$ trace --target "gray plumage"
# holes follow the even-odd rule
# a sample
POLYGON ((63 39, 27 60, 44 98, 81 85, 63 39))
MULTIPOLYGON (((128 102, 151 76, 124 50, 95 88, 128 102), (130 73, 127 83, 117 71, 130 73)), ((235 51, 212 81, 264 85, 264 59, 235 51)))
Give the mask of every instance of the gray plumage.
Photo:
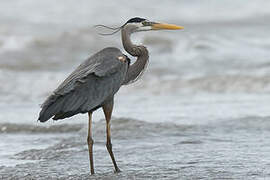
POLYGON ((52 95, 48 97, 41 107, 42 109, 37 120, 44 122, 53 117, 54 120, 63 119, 81 113, 91 112, 102 106, 105 102, 113 99, 114 95, 119 89, 122 84, 128 84, 136 81, 144 71, 148 62, 148 52, 146 48, 147 47, 134 45, 130 39, 131 34, 138 28, 136 24, 126 24, 122 29, 121 33, 123 46, 128 53, 137 58, 136 62, 129 66, 130 59, 118 49, 113 47, 106 48, 95 54, 85 61, 67 77, 61 85, 54 91, 52 95), (121 56, 126 60, 124 62, 117 58, 121 56))
POLYGON ((40 113, 39 119, 42 123, 53 117, 54 120, 66 118, 74 115, 80 113, 84 113, 95 110, 101 106, 106 100, 111 98, 117 92, 124 81, 127 71, 129 65, 129 61, 125 55, 118 49, 113 47, 109 47, 104 49, 92 56, 81 64, 76 70, 72 72, 64 82, 54 91, 52 95, 48 97, 46 101, 41 105, 42 109, 40 113), (125 61, 120 61, 119 58, 120 57, 126 58, 125 61))
MULTIPOLYGON (((181 29, 182 27, 174 25, 151 22, 143 18, 136 17, 129 20, 122 26, 118 28, 108 28, 116 31, 110 34, 113 34, 121 30, 123 47, 129 54, 138 58, 131 66, 129 58, 122 53, 119 49, 112 47, 106 48, 95 54, 85 61, 67 77, 64 81, 46 100, 42 105, 42 109, 39 115, 39 121, 44 122, 53 117, 54 120, 63 119, 80 113, 84 113, 88 112, 88 134, 87 141, 89 154, 89 158, 91 174, 94 174, 93 149, 94 142, 92 138, 92 112, 102 106, 106 121, 106 131, 107 137, 106 146, 112 160, 116 172, 120 172, 113 154, 111 140, 111 129, 110 124, 114 103, 114 96, 122 85, 131 83, 137 80, 143 73, 147 65, 149 56, 146 47, 134 45, 131 41, 130 37, 132 33, 136 32, 145 31, 165 29, 181 29)), ((107 27, 103 25, 98 25, 102 27, 107 27)))

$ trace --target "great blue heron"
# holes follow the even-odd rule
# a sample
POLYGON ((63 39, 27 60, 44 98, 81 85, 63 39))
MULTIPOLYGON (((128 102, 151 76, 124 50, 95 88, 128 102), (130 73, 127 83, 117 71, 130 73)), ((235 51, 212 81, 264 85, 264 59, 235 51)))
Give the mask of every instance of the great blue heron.
POLYGON ((163 24, 149 21, 143 18, 136 17, 129 20, 117 30, 121 30, 123 48, 131 55, 137 57, 137 60, 131 65, 128 57, 117 48, 113 47, 109 47, 102 50, 92 56, 78 66, 76 70, 71 73, 63 82, 45 101, 42 105, 38 120, 43 123, 52 117, 54 120, 63 119, 81 113, 88 113, 89 118, 88 133, 87 141, 88 145, 91 173, 94 174, 93 154, 92 149, 93 149, 92 128, 92 112, 101 107, 102 107, 105 115, 106 123, 106 129, 107 139, 106 146, 112 160, 116 172, 120 172, 114 157, 112 149, 110 123, 114 101, 114 94, 118 91, 121 86, 134 81, 138 78, 145 68, 149 58, 147 49, 143 46, 139 46, 132 44, 130 37, 132 33, 143 31, 167 29, 172 30, 183 29, 183 27, 170 24, 163 24))

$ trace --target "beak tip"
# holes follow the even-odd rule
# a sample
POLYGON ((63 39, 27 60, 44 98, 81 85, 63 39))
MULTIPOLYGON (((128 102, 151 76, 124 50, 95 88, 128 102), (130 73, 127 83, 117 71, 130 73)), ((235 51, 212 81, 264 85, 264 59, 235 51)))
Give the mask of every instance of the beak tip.
POLYGON ((182 26, 178 26, 178 29, 184 29, 184 27, 182 26))

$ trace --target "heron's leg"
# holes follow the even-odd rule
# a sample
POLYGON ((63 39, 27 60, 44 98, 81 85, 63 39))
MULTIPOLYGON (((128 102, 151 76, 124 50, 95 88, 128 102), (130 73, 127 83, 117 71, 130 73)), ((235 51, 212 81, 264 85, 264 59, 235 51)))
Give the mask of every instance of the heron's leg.
POLYGON ((106 127, 107 141, 106 146, 111 158, 115 168, 115 172, 120 172, 120 169, 119 169, 115 160, 114 155, 112 150, 111 137, 110 123, 113 107, 113 98, 111 101, 107 103, 103 106, 103 110, 105 115, 106 121, 106 127))
POLYGON ((87 140, 89 153, 90 165, 91 170, 91 174, 94 174, 94 170, 93 155, 93 144, 94 142, 92 138, 92 112, 88 112, 89 119, 88 130, 88 136, 87 140))

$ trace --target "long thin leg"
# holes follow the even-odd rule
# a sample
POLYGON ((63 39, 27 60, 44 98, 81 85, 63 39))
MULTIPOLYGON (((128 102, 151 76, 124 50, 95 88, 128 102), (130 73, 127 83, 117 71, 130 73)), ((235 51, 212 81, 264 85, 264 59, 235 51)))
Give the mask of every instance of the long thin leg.
POLYGON ((88 112, 89 119, 88 130, 88 136, 87 140, 89 153, 90 165, 91 170, 91 174, 94 174, 94 170, 93 155, 93 144, 94 142, 92 138, 92 112, 88 112))
POLYGON ((115 160, 114 155, 112 150, 111 137, 110 123, 113 107, 113 98, 111 101, 107 103, 103 106, 103 110, 105 115, 106 121, 106 127, 107 141, 106 146, 112 160, 113 164, 115 168, 115 172, 121 172, 117 165, 116 161, 115 160))

